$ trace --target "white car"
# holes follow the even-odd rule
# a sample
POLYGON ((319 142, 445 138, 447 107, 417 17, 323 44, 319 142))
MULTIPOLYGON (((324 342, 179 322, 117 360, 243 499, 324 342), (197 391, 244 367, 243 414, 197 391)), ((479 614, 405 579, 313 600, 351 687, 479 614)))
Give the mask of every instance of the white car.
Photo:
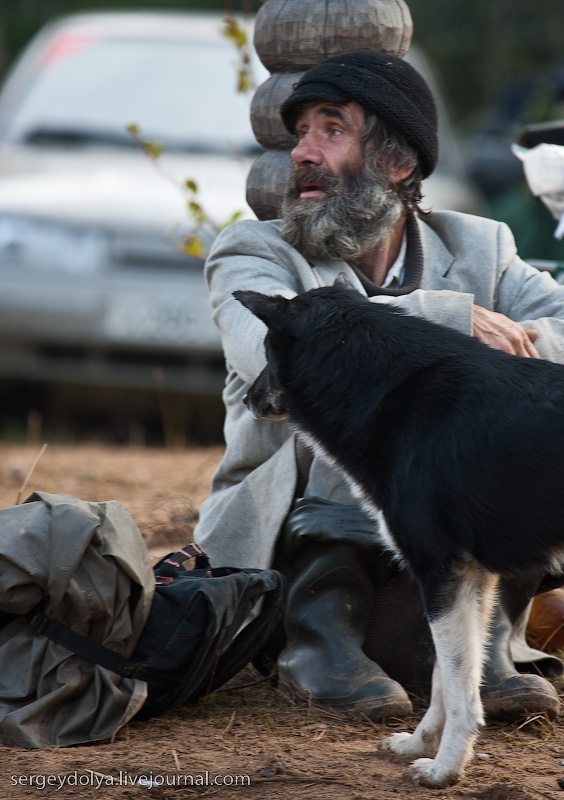
MULTIPOLYGON (((210 319, 202 259, 181 254, 178 242, 196 232, 209 244, 210 230, 196 231, 186 203, 194 199, 219 227, 237 211, 252 215, 245 201, 245 183, 249 165, 261 151, 252 133, 249 116, 251 95, 237 92, 239 58, 235 47, 222 33, 222 16, 136 12, 74 15, 48 25, 27 48, 0 92, 0 376, 148 388, 156 383, 154 367, 158 365, 158 385, 177 391, 218 394, 224 375, 219 334, 210 319), (164 153, 155 163, 126 128, 137 125, 141 138, 164 146, 164 153), (198 189, 196 196, 181 187, 186 180, 194 181, 198 189)), ((267 73, 258 61, 254 66, 259 82, 267 73)))

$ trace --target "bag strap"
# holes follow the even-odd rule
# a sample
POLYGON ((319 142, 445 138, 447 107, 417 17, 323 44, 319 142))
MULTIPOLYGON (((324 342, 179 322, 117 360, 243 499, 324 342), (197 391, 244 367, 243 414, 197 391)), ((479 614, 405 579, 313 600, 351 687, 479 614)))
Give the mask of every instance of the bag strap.
MULTIPOLYGON (((124 677, 133 677, 139 668, 139 664, 121 655, 84 635, 77 633, 67 626, 48 616, 40 611, 31 614, 29 629, 33 635, 42 635, 91 662, 95 663, 124 677)), ((188 544, 179 550, 165 557, 155 567, 155 583, 160 584, 169 584, 174 582, 182 563, 194 557, 198 566, 198 559, 208 564, 207 556, 201 548, 194 544, 188 544)))
POLYGON ((246 571, 241 569, 220 567, 218 568, 211 568, 207 554, 198 545, 190 543, 179 550, 164 557, 154 566, 155 580, 157 585, 167 585, 173 583, 177 578, 183 563, 190 559, 195 558, 194 569, 206 569, 207 573, 205 577, 221 577, 238 572, 246 571))
POLYGON ((29 630, 34 635, 42 635, 71 651, 90 661, 95 663, 124 677, 134 677, 135 673, 139 666, 138 664, 84 635, 77 633, 65 625, 53 619, 41 612, 37 612, 32 617, 29 623, 29 630))
POLYGON ((194 558, 204 558, 207 562, 207 554, 198 546, 196 544, 190 543, 174 553, 167 556, 163 559, 162 563, 167 564, 171 564, 178 567, 187 560, 194 558))
POLYGON ((189 543, 179 550, 164 557, 154 567, 155 581, 157 585, 166 585, 174 582, 183 563, 191 559, 195 558, 195 568, 207 568, 211 576, 214 572, 210 570, 209 560, 207 555, 197 544, 189 543))

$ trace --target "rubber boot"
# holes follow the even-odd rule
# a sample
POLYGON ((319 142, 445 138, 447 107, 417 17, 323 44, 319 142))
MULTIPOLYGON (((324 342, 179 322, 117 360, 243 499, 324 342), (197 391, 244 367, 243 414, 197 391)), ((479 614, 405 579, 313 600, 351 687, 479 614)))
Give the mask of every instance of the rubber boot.
POLYGON ((332 541, 326 543, 304 542, 291 561, 291 583, 285 620, 287 643, 278 660, 279 683, 282 690, 301 697, 314 704, 326 706, 343 713, 364 713, 372 719, 384 719, 404 716, 413 710, 406 691, 363 653, 362 647, 372 608, 372 584, 365 565, 367 553, 353 544, 332 541))
MULTIPOLYGON (((511 720, 530 715, 545 714, 553 720, 560 712, 560 702, 556 691, 550 682, 540 674, 523 674, 515 667, 516 647, 511 648, 512 635, 515 636, 515 629, 526 614, 531 599, 537 592, 541 580, 538 574, 523 577, 501 580, 499 594, 493 619, 481 694, 485 712, 491 718, 511 720)), ((543 653, 542 666, 537 669, 553 676, 563 673, 563 664, 556 658, 543 653)), ((523 637, 523 651, 528 650, 524 641, 524 624, 521 633, 523 637)), ((535 668, 534 661, 525 668, 535 668)))

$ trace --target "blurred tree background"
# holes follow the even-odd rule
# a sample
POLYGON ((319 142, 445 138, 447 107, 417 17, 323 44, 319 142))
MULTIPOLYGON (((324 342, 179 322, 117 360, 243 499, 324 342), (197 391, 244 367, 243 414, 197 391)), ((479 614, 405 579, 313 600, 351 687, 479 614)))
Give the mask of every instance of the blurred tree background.
MULTIPOLYGON (((562 0, 537 0, 533 2, 521 2, 513 0, 474 0, 464 3, 458 3, 451 0, 407 0, 414 22, 414 36, 436 63, 455 119, 459 121, 471 115, 478 109, 498 97, 501 90, 511 81, 516 84, 529 76, 564 64, 563 17, 564 8, 562 0)), ((545 97, 536 99, 537 108, 529 110, 530 121, 543 121, 549 116, 554 116, 553 88, 547 80, 545 97)), ((564 106, 560 114, 564 118, 564 106)))
MULTIPOLYGON (((455 120, 459 122, 471 116, 479 109, 493 100, 510 79, 517 79, 564 61, 564 44, 562 40, 563 10, 562 0, 538 0, 534 3, 516 2, 512 0, 473 0, 464 4, 449 0, 407 0, 414 20, 415 38, 436 63, 455 120)), ((1 74, 37 29, 53 16, 76 11, 98 9, 152 8, 186 10, 214 10, 238 13, 258 10, 262 0, 143 0, 0 0, 1 74)), ((537 107, 530 111, 531 121, 554 115, 554 109, 546 112, 547 98, 536 98, 537 107)))

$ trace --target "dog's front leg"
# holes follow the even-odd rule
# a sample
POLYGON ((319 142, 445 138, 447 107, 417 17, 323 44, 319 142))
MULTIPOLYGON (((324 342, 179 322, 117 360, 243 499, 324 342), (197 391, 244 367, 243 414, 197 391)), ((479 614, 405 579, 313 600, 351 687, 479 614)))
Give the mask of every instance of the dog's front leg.
POLYGON ((380 743, 380 748, 402 754, 425 756, 434 756, 437 752, 445 722, 445 710, 442 689, 440 666, 437 660, 433 672, 431 698, 429 707, 413 734, 406 732, 401 732, 393 734, 380 743))
POLYGON ((498 578, 472 562, 465 569, 457 582, 454 599, 447 612, 430 621, 440 673, 446 719, 438 751, 434 759, 423 758, 416 761, 409 767, 407 773, 416 783, 437 788, 448 786, 458 781, 471 758, 480 725, 484 723, 480 692, 480 684, 489 624, 498 578))

